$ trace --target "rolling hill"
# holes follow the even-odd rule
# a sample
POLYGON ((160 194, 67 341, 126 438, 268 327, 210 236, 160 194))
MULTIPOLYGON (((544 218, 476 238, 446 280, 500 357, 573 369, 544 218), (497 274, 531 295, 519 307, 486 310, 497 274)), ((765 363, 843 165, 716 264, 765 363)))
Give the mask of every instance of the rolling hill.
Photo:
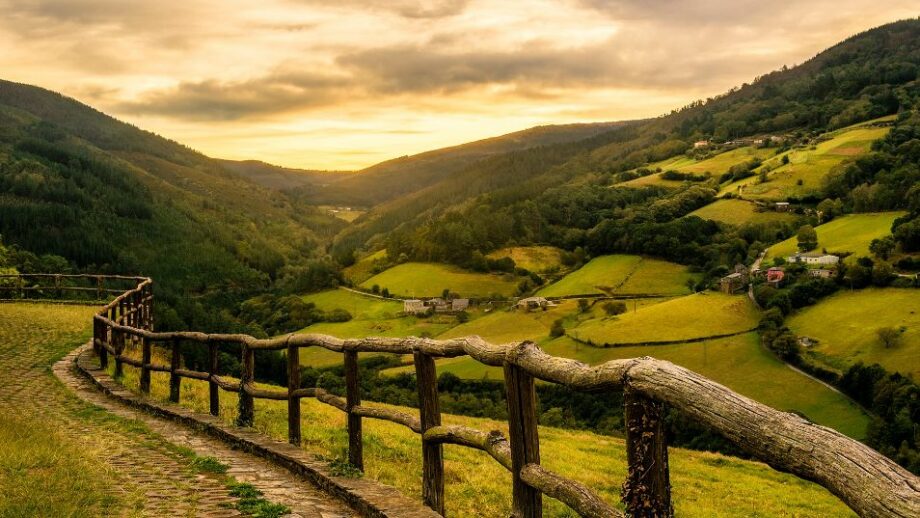
MULTIPOLYGON (((445 260, 463 265, 462 253, 431 254, 432 240, 442 235, 437 229, 452 227, 465 220, 474 235, 483 226, 479 219, 508 225, 494 231, 487 228, 466 250, 486 253, 508 246, 547 244, 569 250, 592 242, 584 237, 627 205, 640 206, 652 199, 673 196, 653 177, 630 194, 617 187, 616 176, 651 163, 692 172, 720 173, 752 157, 777 161, 777 151, 790 158, 790 164, 777 164, 768 182, 747 188, 751 196, 769 199, 806 196, 820 201, 821 178, 827 170, 854 158, 889 129, 865 126, 866 121, 881 120, 908 108, 915 93, 920 20, 904 20, 867 31, 841 42, 800 65, 771 72, 725 94, 684 107, 662 117, 634 122, 588 138, 493 154, 426 181, 424 188, 412 189, 399 186, 402 195, 379 204, 335 239, 333 251, 340 256, 360 249, 377 247, 396 232, 400 239, 418 240, 417 252, 405 251, 411 260, 445 260), (816 149, 740 148, 713 157, 687 158, 693 142, 701 138, 723 143, 762 135, 788 135, 813 143, 816 149)), ((625 245, 611 249, 589 251, 593 254, 630 251, 625 245)), ((667 187, 681 187, 681 182, 665 182, 667 187)), ((648 248, 645 253, 661 256, 648 248)))
POLYGON ((218 307, 267 287, 285 266, 301 264, 321 254, 317 245, 346 224, 320 210, 296 205, 283 195, 263 188, 224 168, 220 163, 176 143, 118 121, 72 99, 36 87, 0 81, 0 233, 6 243, 39 255, 52 254, 63 257, 73 268, 116 273, 139 273, 155 277, 162 303, 184 305, 186 309, 173 312, 163 309, 161 323, 167 326, 199 320, 202 325, 213 325, 205 309, 181 295, 212 294, 218 307))

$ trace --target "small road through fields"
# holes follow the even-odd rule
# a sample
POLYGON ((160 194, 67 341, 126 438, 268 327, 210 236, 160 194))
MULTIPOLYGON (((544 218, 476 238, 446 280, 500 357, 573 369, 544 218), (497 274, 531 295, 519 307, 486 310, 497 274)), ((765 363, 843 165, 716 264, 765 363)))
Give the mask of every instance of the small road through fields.
POLYGON ((75 371, 70 352, 88 339, 93 308, 34 304, 0 304, 0 419, 23 419, 46 434, 59 438, 64 454, 85 457, 88 464, 100 466, 98 484, 111 497, 102 508, 86 510, 86 516, 246 516, 237 510, 238 499, 230 494, 226 475, 251 484, 264 493, 267 500, 289 506, 295 517, 352 517, 352 511, 286 471, 258 458, 232 449, 219 441, 176 424, 147 415, 110 400, 75 371), (194 455, 213 457, 229 468, 225 476, 194 469, 194 455))

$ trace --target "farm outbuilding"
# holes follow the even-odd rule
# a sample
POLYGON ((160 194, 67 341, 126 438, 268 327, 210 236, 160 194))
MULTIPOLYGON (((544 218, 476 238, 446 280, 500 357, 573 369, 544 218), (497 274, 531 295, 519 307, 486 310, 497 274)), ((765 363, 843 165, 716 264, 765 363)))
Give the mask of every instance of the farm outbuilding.
POLYGON ((809 265, 835 265, 839 263, 840 259, 838 256, 830 254, 816 253, 797 253, 787 257, 786 260, 790 263, 803 263, 809 265))
POLYGON ((556 305, 547 299, 543 297, 529 297, 520 300, 515 304, 515 308, 524 309, 534 309, 552 307, 556 305))
POLYGON ((407 314, 414 315, 423 314, 428 311, 428 307, 426 306, 424 301, 417 299, 410 299, 408 300, 404 300, 404 312, 407 314))
POLYGON ((743 290, 747 284, 747 276, 739 272, 735 272, 720 279, 720 291, 727 294, 733 294, 743 290))

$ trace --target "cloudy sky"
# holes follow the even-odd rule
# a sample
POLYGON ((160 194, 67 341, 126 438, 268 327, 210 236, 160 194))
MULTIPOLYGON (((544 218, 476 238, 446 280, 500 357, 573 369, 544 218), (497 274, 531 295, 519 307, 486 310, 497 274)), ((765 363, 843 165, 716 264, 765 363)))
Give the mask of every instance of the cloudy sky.
POLYGON ((541 124, 631 119, 659 115, 693 100, 714 95, 771 70, 800 62, 849 35, 893 20, 918 16, 916 0, 715 1, 711 0, 259 0, 0 0, 0 78, 42 86, 69 95, 115 116, 220 158, 255 158, 287 166, 324 169, 355 169, 389 158, 496 135, 541 124))

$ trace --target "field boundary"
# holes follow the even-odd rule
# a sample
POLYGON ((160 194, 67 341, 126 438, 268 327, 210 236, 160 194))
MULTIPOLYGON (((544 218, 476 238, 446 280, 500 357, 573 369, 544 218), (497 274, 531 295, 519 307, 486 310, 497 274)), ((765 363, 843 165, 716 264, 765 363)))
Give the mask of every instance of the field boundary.
POLYGON ((73 361, 77 372, 84 376, 99 390, 109 398, 157 417, 173 421, 190 428, 201 431, 238 449, 271 461, 309 482, 332 497, 340 500, 365 517, 376 518, 435 518, 440 515, 420 503, 408 498, 394 488, 366 478, 346 478, 333 476, 329 464, 317 459, 300 448, 284 442, 272 439, 250 428, 235 427, 223 423, 218 417, 191 411, 180 406, 163 404, 130 391, 117 382, 96 364, 91 342, 74 351, 73 361))
POLYGON ((657 346, 672 345, 688 343, 697 343, 709 340, 712 340, 742 335, 757 331, 759 327, 755 327, 750 329, 724 334, 704 336, 685 339, 661 341, 632 342, 626 343, 609 343, 597 344, 566 333, 566 336, 581 344, 592 347, 599 348, 614 348, 638 346, 657 346))

